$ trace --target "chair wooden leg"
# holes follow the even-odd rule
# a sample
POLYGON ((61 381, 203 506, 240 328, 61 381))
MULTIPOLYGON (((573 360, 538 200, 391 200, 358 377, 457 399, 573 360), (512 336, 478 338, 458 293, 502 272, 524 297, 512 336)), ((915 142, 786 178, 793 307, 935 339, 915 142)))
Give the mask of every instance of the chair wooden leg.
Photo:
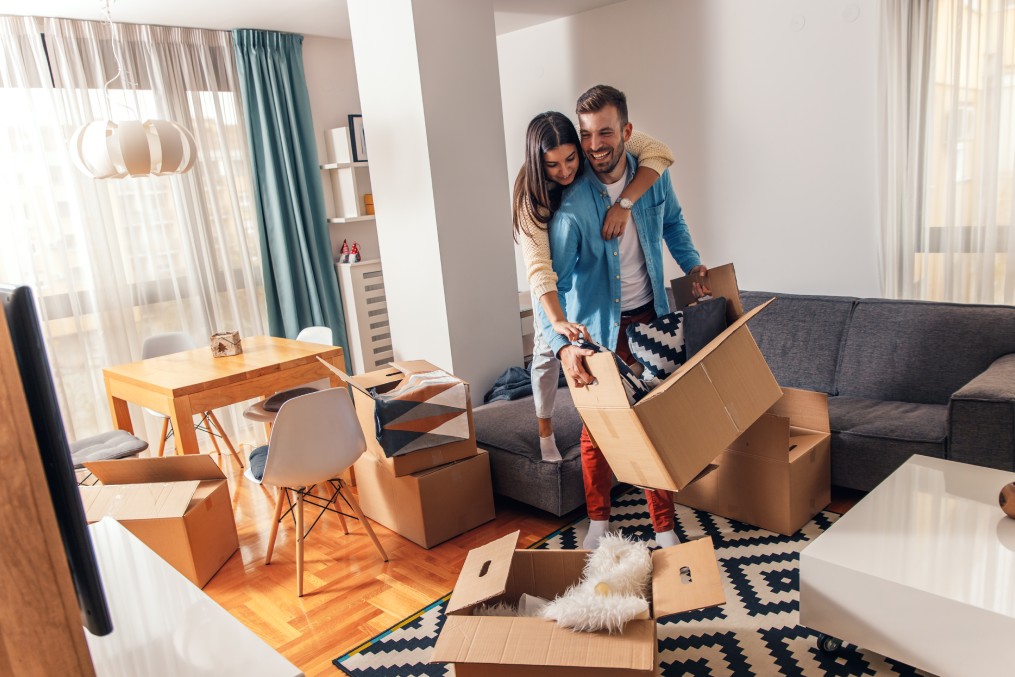
POLYGON ((358 504, 351 491, 344 494, 346 498, 370 537, 382 557, 383 561, 387 562, 388 558, 381 544, 375 534, 367 519, 362 513, 358 504))
POLYGON ((210 421, 219 432, 229 451, 240 467, 241 468, 245 468, 241 458, 222 426, 213 412, 209 411, 207 415, 210 421))
POLYGON ((266 441, 270 441, 271 434, 272 428, 272 422, 264 422, 264 426, 266 437, 266 441))
POLYGON ((336 507, 338 517, 342 528, 345 535, 348 535, 349 533, 346 521, 344 516, 341 511, 341 507, 338 503, 338 499, 339 495, 336 493, 334 503, 336 507))
POLYGON ((158 450, 158 457, 163 457, 166 444, 170 419, 168 418, 164 418, 162 427, 161 432, 159 445, 158 450))
POLYGON ((295 513, 297 538, 296 547, 297 571, 297 586, 298 596, 302 597, 303 593, 304 553, 304 545, 303 541, 304 537, 304 517, 303 513, 304 509, 303 491, 297 490, 296 494, 297 498, 297 508, 295 513))
POLYGON ((279 487, 276 503, 267 550, 265 561, 266 565, 270 564, 277 534, 285 497, 288 490, 283 487, 279 487))
POLYGON ((218 442, 217 438, 214 432, 214 425, 206 413, 205 415, 208 421, 209 427, 207 431, 212 442, 216 455, 221 456, 221 451, 218 442))

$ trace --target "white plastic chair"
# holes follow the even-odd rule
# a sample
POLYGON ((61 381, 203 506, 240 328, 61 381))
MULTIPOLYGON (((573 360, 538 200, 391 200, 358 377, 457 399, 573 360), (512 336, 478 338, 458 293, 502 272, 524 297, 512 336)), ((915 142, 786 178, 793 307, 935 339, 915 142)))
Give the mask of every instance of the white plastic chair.
MULTIPOLYGON (((270 411, 264 408, 269 398, 265 398, 251 405, 244 410, 243 415, 247 419, 263 423, 265 426, 266 436, 270 437, 272 425, 277 415, 277 411, 270 411)), ((333 333, 330 327, 320 326, 311 326, 301 330, 295 340, 326 345, 333 345, 333 333)), ((292 391, 323 390, 331 387, 329 379, 323 379, 277 393, 272 397, 285 397, 288 392, 295 396, 302 393, 292 391)))
POLYGON ((348 487, 339 476, 352 466, 367 447, 347 389, 334 388, 315 392, 286 401, 279 410, 269 443, 251 452, 245 477, 257 483, 279 487, 265 562, 270 565, 284 502, 290 503, 289 512, 294 512, 296 527, 297 596, 303 596, 303 540, 310 529, 304 529, 304 502, 320 507, 321 512, 310 527, 314 526, 327 509, 338 513, 344 533, 349 534, 342 512, 334 506, 340 498, 350 507, 363 526, 384 561, 389 561, 386 553, 351 492, 342 491, 348 487), (323 499, 312 494, 311 490, 319 483, 330 484, 334 491, 331 497, 323 499), (291 491, 296 496, 295 507, 290 496, 291 491))
MULTIPOLYGON (((191 350, 197 347, 189 334, 177 332, 155 334, 145 339, 142 346, 142 359, 146 359, 184 351, 191 350)), ((211 438, 216 453, 221 457, 221 451, 216 437, 221 436, 230 453, 239 465, 243 467, 242 459, 236 450, 213 412, 207 411, 202 414, 201 421, 194 426, 198 429, 207 432, 211 438)), ((146 412, 163 420, 158 452, 159 457, 163 457, 166 442, 171 433, 171 420, 166 414, 147 408, 143 408, 146 412)))

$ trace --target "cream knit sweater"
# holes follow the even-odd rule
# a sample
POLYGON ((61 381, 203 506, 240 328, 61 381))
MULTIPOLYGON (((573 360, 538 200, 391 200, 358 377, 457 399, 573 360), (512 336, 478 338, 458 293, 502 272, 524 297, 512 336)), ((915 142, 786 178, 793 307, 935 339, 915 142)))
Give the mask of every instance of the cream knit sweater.
MULTIPOLYGON (((521 231, 520 242, 529 283, 534 298, 538 299, 547 293, 556 290, 557 277, 552 268, 548 232, 544 224, 539 224, 532 216, 532 207, 527 198, 519 220, 521 231)), ((634 131, 625 146, 638 160, 640 166, 648 167, 661 174, 673 163, 674 157, 668 146, 643 133, 634 131)))

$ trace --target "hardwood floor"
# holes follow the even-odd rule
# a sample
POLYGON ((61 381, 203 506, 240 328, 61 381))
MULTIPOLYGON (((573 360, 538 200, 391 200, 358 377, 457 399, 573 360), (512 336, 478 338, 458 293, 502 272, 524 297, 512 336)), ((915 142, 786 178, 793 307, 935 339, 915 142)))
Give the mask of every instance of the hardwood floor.
MULTIPOLYGON (((561 519, 511 501, 497 499, 497 519, 427 551, 377 524, 371 523, 390 559, 384 564, 362 527, 353 519, 347 519, 350 534, 343 534, 337 515, 324 515, 304 542, 305 578, 303 598, 296 596, 295 537, 293 521, 288 518, 280 525, 272 562, 266 566, 264 560, 274 504, 274 494, 247 480, 229 456, 219 460, 229 480, 241 547, 203 590, 309 676, 341 674, 330 661, 452 590, 468 550, 519 529, 521 547, 527 546, 579 516, 580 512, 561 519)), ((308 506, 308 524, 314 519, 308 506)))
MULTIPOLYGON (((228 457, 217 459, 228 477, 241 548, 206 586, 205 592, 309 676, 341 674, 330 661, 350 650, 452 590, 468 550, 519 529, 523 548, 580 516, 582 511, 560 518, 505 499, 497 502, 497 519, 427 551, 379 525, 371 523, 390 559, 384 563, 356 519, 347 520, 350 534, 343 534, 337 515, 324 515, 305 541, 305 596, 296 596, 294 523, 289 518, 281 524, 271 565, 263 564, 274 504, 274 493, 245 480, 234 461, 228 457)), ((831 510, 842 513, 849 509, 864 494, 833 488, 831 510)), ((308 507, 308 524, 313 520, 308 507)))

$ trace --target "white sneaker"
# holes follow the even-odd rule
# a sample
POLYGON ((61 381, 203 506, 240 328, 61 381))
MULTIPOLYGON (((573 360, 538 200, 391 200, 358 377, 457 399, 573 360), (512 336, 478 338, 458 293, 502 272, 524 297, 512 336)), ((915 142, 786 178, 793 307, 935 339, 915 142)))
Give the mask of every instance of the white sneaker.
POLYGON ((594 550, 598 547, 600 540, 609 530, 609 519, 605 520, 590 520, 589 524, 589 528, 582 545, 583 549, 590 550, 594 550))
POLYGON ((556 443, 554 432, 547 437, 540 437, 540 448, 542 461, 547 462, 562 462, 562 457, 556 443))
POLYGON ((673 529, 665 532, 655 532, 655 542, 662 548, 670 547, 682 543, 673 529))

